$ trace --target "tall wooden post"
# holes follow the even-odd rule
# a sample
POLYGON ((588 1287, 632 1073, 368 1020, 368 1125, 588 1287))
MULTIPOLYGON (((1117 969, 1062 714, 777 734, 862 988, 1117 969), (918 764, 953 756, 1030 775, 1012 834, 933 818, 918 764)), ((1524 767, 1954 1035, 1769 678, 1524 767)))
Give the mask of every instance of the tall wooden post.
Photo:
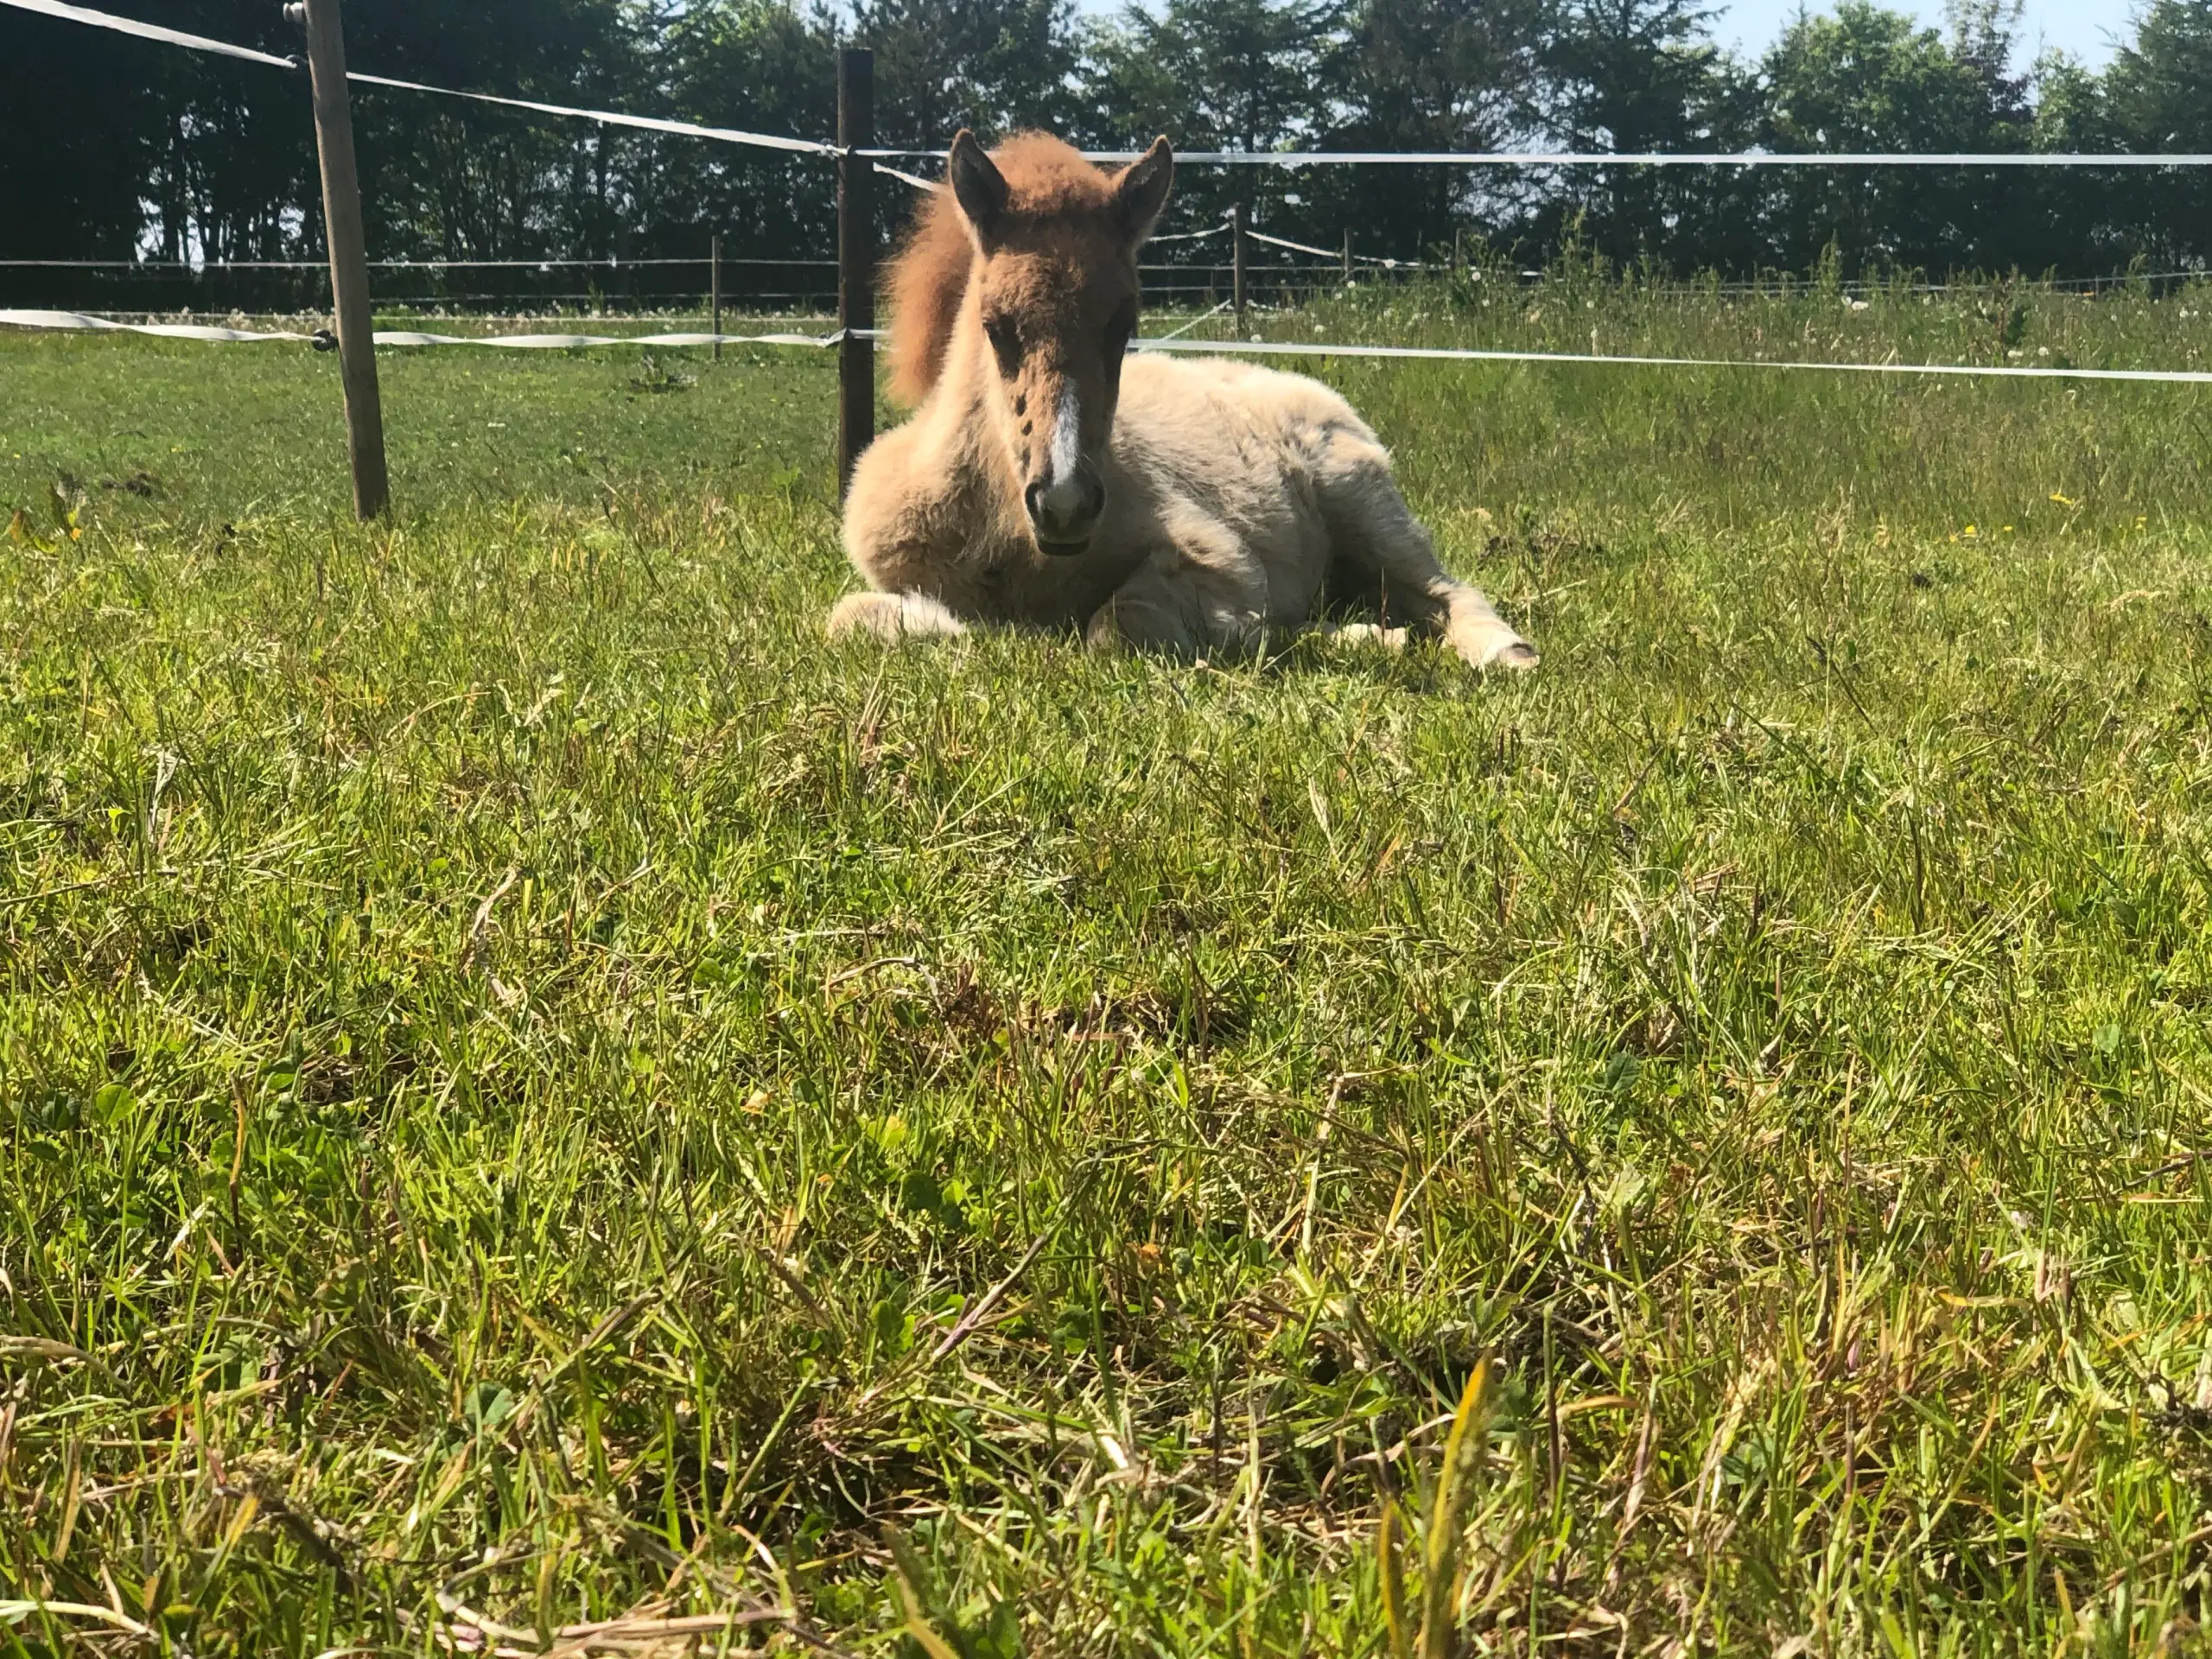
POLYGON ((874 217, 873 208, 874 162, 853 151, 874 146, 873 54, 868 49, 847 48, 838 53, 838 168, 839 308, 839 411, 837 457, 840 497, 849 485, 854 467, 873 438, 875 395, 873 340, 861 336, 874 328, 874 217))
POLYGON ((1236 327, 1239 339, 1247 337, 1248 276, 1247 271, 1247 210, 1242 202, 1233 205, 1231 212, 1232 241, 1232 296, 1236 327))
POLYGON ((366 519, 383 512, 389 505, 389 484, 382 425, 363 219, 357 173, 339 0, 306 0, 286 13, 305 23, 340 364, 357 518, 366 519))
POLYGON ((718 232, 711 237, 710 250, 710 284, 711 331, 716 337, 712 348, 713 360, 719 361, 721 357, 722 308, 721 302, 721 238, 718 232))
POLYGON ((1342 262, 1343 279, 1346 284, 1350 284, 1353 278, 1352 232, 1347 227, 1344 233, 1342 262))

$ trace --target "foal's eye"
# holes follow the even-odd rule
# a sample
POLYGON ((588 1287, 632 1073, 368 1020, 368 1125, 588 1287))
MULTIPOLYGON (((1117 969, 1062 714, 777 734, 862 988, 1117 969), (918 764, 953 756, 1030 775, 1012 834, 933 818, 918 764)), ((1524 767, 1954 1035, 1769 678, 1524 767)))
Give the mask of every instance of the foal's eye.
POLYGON ((1018 369, 1020 358, 1018 334, 1014 321, 1003 315, 986 319, 984 327, 1003 375, 1010 379, 1018 369))

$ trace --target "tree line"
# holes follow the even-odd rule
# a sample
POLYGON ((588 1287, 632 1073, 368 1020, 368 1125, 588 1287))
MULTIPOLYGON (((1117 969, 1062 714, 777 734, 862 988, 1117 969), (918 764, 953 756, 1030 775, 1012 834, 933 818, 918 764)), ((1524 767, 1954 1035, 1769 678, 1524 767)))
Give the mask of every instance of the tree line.
MULTIPOLYGON (((1803 14, 1756 59, 1724 50, 1697 0, 1165 0, 1099 16, 1065 0, 853 0, 835 9, 747 0, 348 0, 346 22, 353 67, 444 86, 821 139, 835 133, 835 53, 848 43, 874 48, 879 142, 936 151, 962 124, 988 134, 1043 126, 1096 148, 1135 147, 1165 131, 1184 149, 1464 150, 1557 146, 1586 150, 2212 151, 2212 0, 2146 0, 2105 69, 2054 53, 2024 62, 2017 0, 1955 0, 1947 28, 1933 29, 1867 0, 1803 14)), ((1348 232, 1365 253, 1417 258, 1461 235, 1532 262, 1570 246, 1653 272, 1745 275, 1838 262, 1848 275, 2019 271, 2078 277, 2139 268, 2197 269, 2212 251, 2212 175, 2183 170, 1306 168, 1189 167, 1166 229, 1204 227, 1241 198, 1259 229, 1332 246, 1348 232)), ((0 48, 15 66, 0 151, 0 259, 311 258, 319 251, 319 200, 304 78, 0 9, 0 48)), ((356 89, 357 138, 373 257, 455 259, 695 257, 711 232, 753 258, 823 258, 832 252, 833 176, 824 161, 502 111, 395 90, 356 89)), ((117 10, 281 54, 302 48, 275 0, 108 0, 117 10)))

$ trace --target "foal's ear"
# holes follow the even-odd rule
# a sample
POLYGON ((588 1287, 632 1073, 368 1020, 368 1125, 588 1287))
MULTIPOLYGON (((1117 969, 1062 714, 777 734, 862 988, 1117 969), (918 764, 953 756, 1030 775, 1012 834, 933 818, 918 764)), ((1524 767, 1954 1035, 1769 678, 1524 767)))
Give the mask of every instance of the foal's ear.
POLYGON ((1166 200, 1173 182, 1173 162, 1169 139, 1161 135, 1141 158, 1127 168, 1116 182, 1115 207, 1123 230, 1133 242, 1141 241, 1149 233, 1166 200))
POLYGON ((971 131, 964 128, 957 134, 950 151, 949 175, 956 200, 976 235, 986 242, 994 236, 1006 213, 1009 190, 1005 179, 971 131))

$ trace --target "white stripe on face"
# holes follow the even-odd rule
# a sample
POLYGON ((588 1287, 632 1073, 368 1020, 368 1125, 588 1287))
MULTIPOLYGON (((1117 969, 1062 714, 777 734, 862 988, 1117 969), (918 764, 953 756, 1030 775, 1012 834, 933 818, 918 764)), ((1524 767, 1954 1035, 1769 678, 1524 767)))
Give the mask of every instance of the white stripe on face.
POLYGON ((1057 487, 1073 482, 1080 461, 1080 411, 1078 393, 1072 382, 1064 382, 1058 406, 1051 448, 1049 486, 1057 487))

